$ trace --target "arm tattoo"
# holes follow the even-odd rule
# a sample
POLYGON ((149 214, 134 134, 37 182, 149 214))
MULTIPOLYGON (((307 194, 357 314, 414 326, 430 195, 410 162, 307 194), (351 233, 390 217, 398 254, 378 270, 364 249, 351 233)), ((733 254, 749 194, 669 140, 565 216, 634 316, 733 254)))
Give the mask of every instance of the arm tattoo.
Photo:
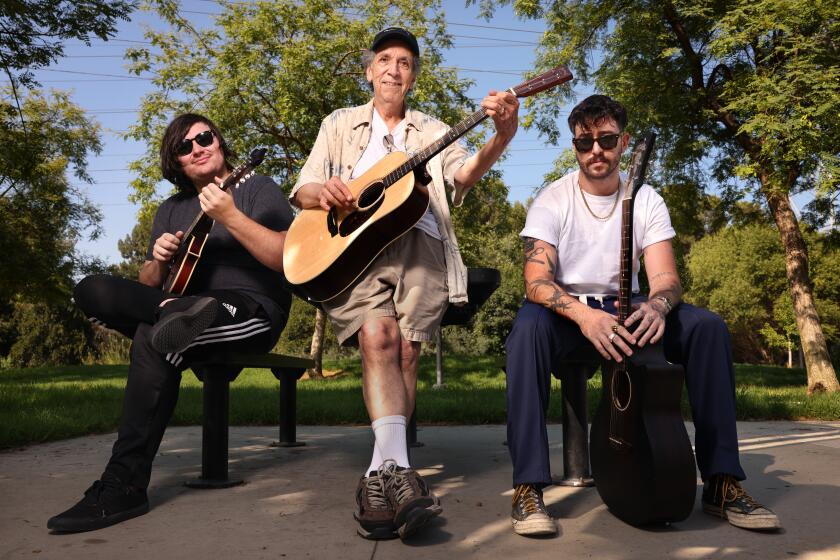
POLYGON ((653 282, 654 280, 663 276, 671 275, 675 275, 672 272, 668 271, 664 271, 655 275, 649 279, 649 282, 653 282))
POLYGON ((540 304, 557 313, 566 310, 572 305, 574 298, 564 291, 551 280, 545 279, 538 279, 527 283, 526 289, 526 293, 529 299, 534 302, 540 304), (538 297, 537 290, 543 286, 547 287, 552 291, 546 296, 538 297))
POLYGON ((545 252, 543 247, 535 247, 535 245, 537 240, 533 238, 527 237, 524 240, 524 251, 526 264, 529 262, 539 264, 545 264, 545 262, 537 258, 545 252))

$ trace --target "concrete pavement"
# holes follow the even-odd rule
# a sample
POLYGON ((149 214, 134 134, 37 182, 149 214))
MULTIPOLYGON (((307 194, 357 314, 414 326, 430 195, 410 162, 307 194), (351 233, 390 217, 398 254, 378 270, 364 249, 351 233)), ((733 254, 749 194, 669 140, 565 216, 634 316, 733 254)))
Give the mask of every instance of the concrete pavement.
MULTIPOLYGON (((355 534, 353 490, 370 457, 371 436, 369 427, 299 427, 298 438, 307 445, 299 448, 275 448, 268 445, 276 436, 275 429, 264 427, 235 427, 230 430, 231 475, 247 479, 244 485, 222 490, 190 490, 182 483, 200 472, 201 427, 170 428, 155 465, 150 493, 151 513, 100 531, 71 535, 51 535, 46 528, 46 519, 72 505, 102 471, 115 434, 73 439, 0 453, 0 559, 82 558, 131 560, 181 558, 251 559, 312 558, 392 559, 401 558, 591 558, 620 559, 665 558, 688 559, 840 559, 840 422, 739 422, 743 466, 749 477, 744 485, 750 493, 779 514, 785 529, 777 534, 762 534, 739 530, 700 512, 698 500, 691 518, 668 528, 642 530, 625 525, 610 514, 594 489, 546 488, 545 500, 561 531, 557 539, 527 539, 513 534, 509 522, 511 470, 503 426, 428 426, 418 432, 424 447, 412 450, 412 462, 431 483, 443 502, 444 515, 410 541, 367 542, 355 534)), ((562 474, 561 426, 550 427, 554 473, 562 474)))

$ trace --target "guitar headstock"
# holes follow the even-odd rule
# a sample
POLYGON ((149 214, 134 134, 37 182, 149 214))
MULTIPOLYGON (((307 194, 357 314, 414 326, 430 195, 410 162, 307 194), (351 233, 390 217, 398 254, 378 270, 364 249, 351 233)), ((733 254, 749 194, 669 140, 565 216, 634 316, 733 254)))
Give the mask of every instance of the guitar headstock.
POLYGON ((561 65, 556 67, 510 89, 517 97, 527 97, 564 83, 574 78, 567 67, 561 65))
POLYGON ((644 137, 637 141, 633 148, 630 165, 624 187, 624 200, 633 199, 644 182, 649 161, 655 143, 656 133, 651 131, 647 133, 644 137))
POLYGON ((254 169, 262 163, 267 152, 267 148, 258 148, 251 151, 246 161, 234 168, 229 176, 224 181, 220 188, 224 190, 233 186, 238 187, 254 174, 254 169))

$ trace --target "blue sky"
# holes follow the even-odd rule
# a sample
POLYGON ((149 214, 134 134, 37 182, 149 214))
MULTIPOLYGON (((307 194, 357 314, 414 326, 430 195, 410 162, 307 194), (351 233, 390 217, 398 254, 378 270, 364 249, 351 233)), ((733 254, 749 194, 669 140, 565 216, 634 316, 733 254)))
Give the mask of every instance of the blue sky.
MULTIPOLYGON (((131 21, 121 23, 114 38, 107 42, 97 40, 89 47, 77 41, 66 42, 65 57, 36 75, 44 87, 71 91, 73 100, 102 126, 103 152, 89 161, 89 171, 95 182, 80 187, 103 212, 103 235, 95 241, 84 240, 78 247, 81 251, 113 263, 120 261, 116 242, 127 235, 135 223, 137 207, 128 202, 128 183, 133 177, 127 168, 129 163, 144 151, 144 146, 120 137, 135 120, 141 99, 150 89, 150 81, 128 75, 122 55, 127 48, 143 40, 143 25, 157 26, 157 18, 146 12, 134 12, 131 21)), ((443 1, 449 31, 454 37, 454 47, 445 53, 444 65, 458 67, 460 76, 474 80, 476 84, 468 95, 480 99, 488 90, 506 88, 521 82, 522 73, 530 69, 543 25, 538 21, 519 21, 508 8, 501 8, 490 22, 479 19, 477 6, 465 7, 462 0, 443 1)), ((541 182, 561 148, 546 145, 535 133, 521 129, 509 147, 507 159, 497 165, 511 189, 511 200, 525 200, 541 182)), ((211 17, 203 14, 220 10, 214 1, 188 0, 181 3, 183 9, 197 27, 212 25, 211 17)), ((564 146, 570 145, 567 134, 561 141, 564 146)), ((167 192, 169 185, 161 183, 161 193, 167 192)))

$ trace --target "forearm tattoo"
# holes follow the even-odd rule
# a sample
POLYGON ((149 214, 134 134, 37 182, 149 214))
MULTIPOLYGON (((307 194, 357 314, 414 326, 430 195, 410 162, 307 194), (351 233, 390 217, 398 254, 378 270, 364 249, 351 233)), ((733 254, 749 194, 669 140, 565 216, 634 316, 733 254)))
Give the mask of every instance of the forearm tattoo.
POLYGON ((574 298, 561 289, 554 281, 546 279, 538 279, 527 283, 526 288, 526 293, 529 299, 534 302, 540 304, 557 313, 566 310, 572 305, 574 298), (549 291, 543 290, 542 296, 537 293, 540 287, 546 287, 549 291))

